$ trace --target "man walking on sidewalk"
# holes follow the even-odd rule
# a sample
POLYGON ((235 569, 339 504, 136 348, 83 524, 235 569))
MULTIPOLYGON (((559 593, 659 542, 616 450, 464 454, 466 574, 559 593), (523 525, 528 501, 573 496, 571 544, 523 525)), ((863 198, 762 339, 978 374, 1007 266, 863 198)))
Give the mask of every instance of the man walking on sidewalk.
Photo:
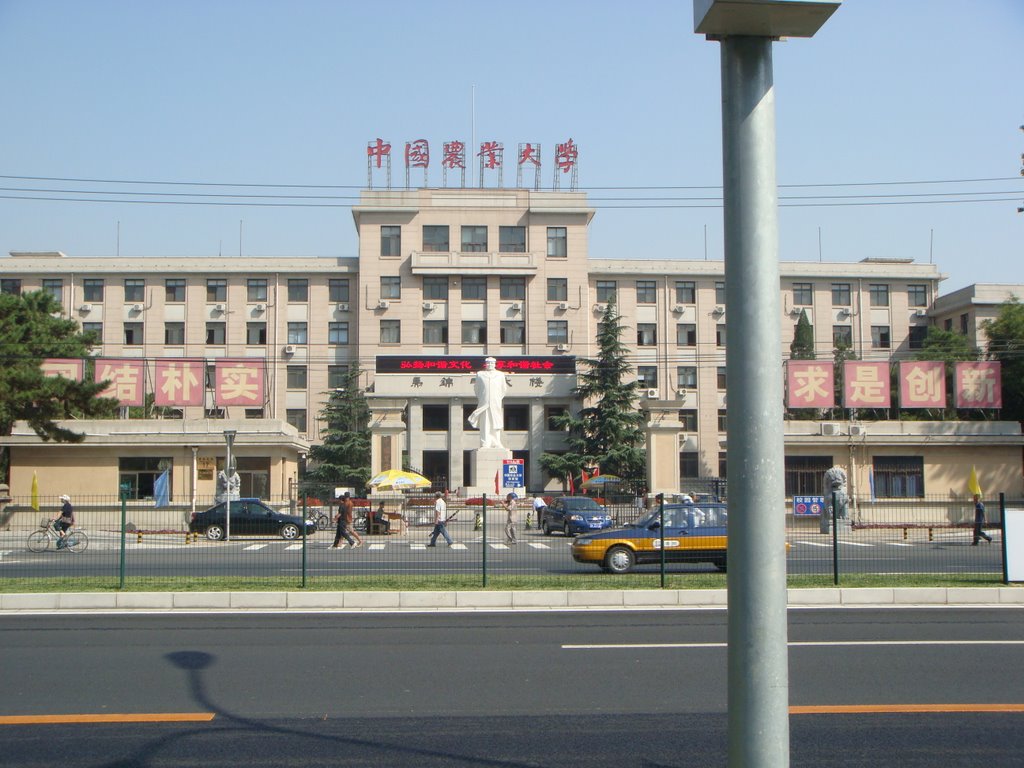
POLYGON ((334 542, 331 548, 344 548, 345 545, 340 543, 343 537, 353 548, 362 546, 362 540, 353 529, 353 503, 348 492, 345 492, 342 497, 342 502, 338 513, 336 535, 334 542))
POLYGON ((983 528, 985 523, 985 508, 979 494, 974 494, 975 507, 974 528, 972 546, 978 545, 980 538, 984 538, 988 543, 992 543, 992 537, 984 532, 983 528))
POLYGON ((447 544, 451 546, 453 542, 446 528, 447 519, 447 506, 442 494, 439 490, 435 495, 434 516, 434 527, 427 547, 436 547, 436 540, 439 535, 443 536, 447 544))

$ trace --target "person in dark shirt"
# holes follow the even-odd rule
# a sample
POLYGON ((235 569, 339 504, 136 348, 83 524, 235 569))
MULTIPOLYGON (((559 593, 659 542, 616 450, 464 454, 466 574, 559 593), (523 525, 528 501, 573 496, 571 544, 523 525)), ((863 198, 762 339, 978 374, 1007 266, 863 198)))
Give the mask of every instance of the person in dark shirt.
POLYGON ((65 494, 59 497, 62 503, 60 515, 53 519, 55 529, 61 539, 57 544, 58 548, 62 548, 67 531, 71 529, 75 521, 74 514, 74 510, 69 496, 65 494))
POLYGON ((974 529, 972 545, 976 546, 981 538, 985 539, 988 543, 992 543, 992 537, 984 532, 983 528, 985 523, 985 508, 980 495, 975 494, 973 498, 975 503, 974 529))

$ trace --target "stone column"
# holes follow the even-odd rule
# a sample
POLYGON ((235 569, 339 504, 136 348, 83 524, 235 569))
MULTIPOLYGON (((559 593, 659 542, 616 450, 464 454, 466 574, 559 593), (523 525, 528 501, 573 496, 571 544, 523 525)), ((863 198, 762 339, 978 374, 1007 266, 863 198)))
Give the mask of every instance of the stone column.
POLYGON ((403 399, 393 398, 369 399, 371 442, 371 475, 390 469, 402 469, 402 437, 406 430, 406 426, 403 420, 407 401, 403 399))
POLYGON ((648 491, 653 494, 661 493, 674 494, 680 492, 680 444, 685 437, 679 415, 680 402, 664 400, 645 400, 642 407, 647 416, 645 428, 648 473, 647 477, 648 491))

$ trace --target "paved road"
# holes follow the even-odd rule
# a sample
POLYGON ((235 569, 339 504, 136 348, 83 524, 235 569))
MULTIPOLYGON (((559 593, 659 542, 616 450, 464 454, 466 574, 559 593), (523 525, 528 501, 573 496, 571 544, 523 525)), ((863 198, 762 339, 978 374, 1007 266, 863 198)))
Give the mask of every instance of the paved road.
MULTIPOLYGON (((716 611, 400 615, 8 616, 0 618, 1 715, 205 713, 213 719, 192 723, 3 725, 5 764, 60 764, 66 766, 288 765, 683 766, 724 764, 726 747, 726 612, 716 611)), ((1024 609, 804 610, 790 612, 791 704, 805 708, 791 717, 793 766, 1019 766, 1024 749, 1024 609), (852 705, 874 707, 873 714, 846 714, 837 708, 852 705), (944 707, 948 712, 907 713, 908 705, 944 707)))

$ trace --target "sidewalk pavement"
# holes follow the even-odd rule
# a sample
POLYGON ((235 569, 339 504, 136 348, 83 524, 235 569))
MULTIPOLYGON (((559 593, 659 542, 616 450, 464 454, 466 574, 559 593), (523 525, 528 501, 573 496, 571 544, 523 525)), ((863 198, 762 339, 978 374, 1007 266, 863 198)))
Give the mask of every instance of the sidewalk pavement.
MULTIPOLYGON (((0 615, 69 613, 242 612, 390 612, 616 610, 723 610, 727 608, 727 590, 612 590, 534 591, 369 591, 335 592, 315 591, 267 592, 137 592, 0 594, 0 615)), ((1007 586, 974 588, 841 588, 788 589, 789 608, 944 607, 987 606, 1024 607, 1024 587, 1007 586)))

